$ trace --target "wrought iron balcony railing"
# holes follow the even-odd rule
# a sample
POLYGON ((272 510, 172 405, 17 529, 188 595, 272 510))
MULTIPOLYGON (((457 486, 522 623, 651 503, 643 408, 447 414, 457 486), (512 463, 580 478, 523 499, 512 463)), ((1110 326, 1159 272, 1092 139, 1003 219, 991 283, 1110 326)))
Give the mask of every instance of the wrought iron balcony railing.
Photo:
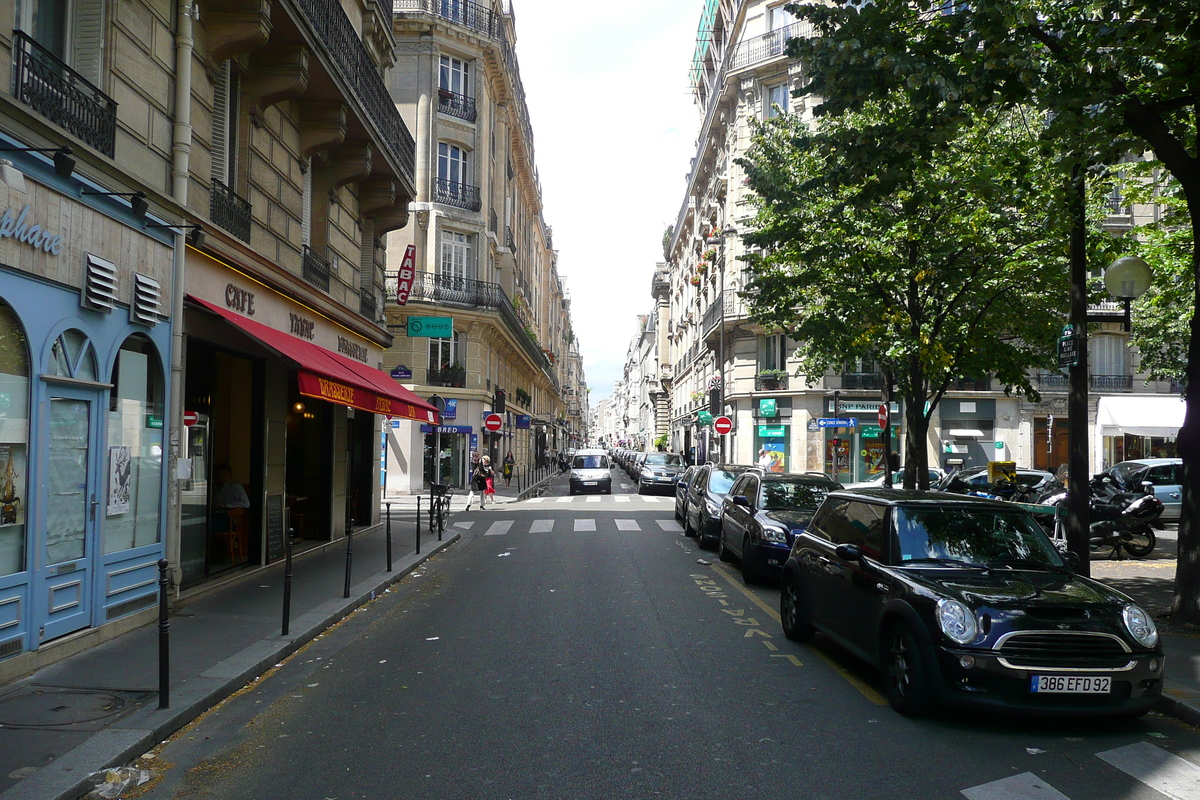
POLYGON ((462 388, 466 388, 466 369, 462 367, 452 367, 432 368, 427 369, 426 385, 462 388))
POLYGON ((767 374, 765 375, 761 373, 755 376, 755 391, 781 391, 788 390, 790 381, 788 375, 767 374))
POLYGON ((1098 374, 1089 375, 1089 388, 1095 390, 1102 390, 1131 391, 1133 387, 1133 375, 1128 375, 1116 374, 1112 375, 1098 374))
POLYGON ((985 376, 978 378, 965 378, 959 379, 953 383, 953 389, 963 391, 990 391, 992 387, 992 380, 991 376, 985 376))
POLYGON ((117 103, 22 31, 16 29, 13 33, 15 54, 13 89, 16 98, 59 126, 110 158, 114 156, 117 103))
POLYGON ((450 205, 472 211, 478 212, 482 205, 479 187, 473 186, 463 183, 438 178, 435 182, 435 202, 450 205))
POLYGON ((251 204, 219 180, 214 180, 212 184, 210 206, 210 219, 217 225, 248 244, 251 238, 251 204))
POLYGON ((1067 375, 1056 373, 1038 373, 1035 380, 1038 389, 1065 390, 1069 387, 1069 379, 1067 375))
POLYGON ((729 69, 738 69, 785 54, 787 40, 791 38, 812 38, 815 34, 810 22, 800 21, 760 36, 749 39, 740 43, 730 57, 729 69))
POLYGON ((477 120, 476 102, 473 97, 443 89, 439 89, 439 112, 473 123, 477 120))
POLYGON ((511 226, 505 226, 505 247, 511 252, 515 253, 515 240, 511 226))
POLYGON ((302 274, 304 280, 328 293, 330 286, 330 276, 331 272, 329 262, 306 244, 303 249, 302 274))
POLYGON ((410 184, 414 183, 415 163, 415 141, 402 119, 376 66, 338 0, 294 0, 312 30, 324 45, 337 70, 353 90, 353 99, 361 103, 366 116, 376 130, 375 144, 390 151, 410 184))
POLYGON ((882 380, 879 372, 860 373, 842 372, 842 389, 882 389, 882 380))

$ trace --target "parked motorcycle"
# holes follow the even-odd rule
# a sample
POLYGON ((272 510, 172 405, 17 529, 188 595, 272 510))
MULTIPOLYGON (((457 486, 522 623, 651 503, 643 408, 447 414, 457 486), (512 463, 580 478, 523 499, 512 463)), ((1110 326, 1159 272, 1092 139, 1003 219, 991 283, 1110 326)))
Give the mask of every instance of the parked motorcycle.
MULTIPOLYGON (((1096 476, 1090 482, 1089 543, 1093 554, 1107 554, 1109 558, 1122 559, 1122 551, 1136 558, 1144 558, 1152 552, 1156 544, 1154 529, 1163 511, 1163 503, 1151 493, 1145 494, 1120 491, 1108 477, 1096 476)), ((1048 488, 1038 503, 1059 508, 1061 513, 1055 513, 1051 537, 1060 550, 1066 550, 1065 513, 1067 493, 1062 483, 1048 488)))

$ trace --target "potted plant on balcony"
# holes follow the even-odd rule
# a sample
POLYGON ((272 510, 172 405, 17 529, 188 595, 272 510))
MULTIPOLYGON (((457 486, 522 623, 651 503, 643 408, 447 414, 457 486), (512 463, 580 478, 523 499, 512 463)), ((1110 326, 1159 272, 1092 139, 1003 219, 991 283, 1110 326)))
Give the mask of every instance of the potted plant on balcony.
POLYGON ((695 269, 698 274, 702 275, 706 273, 708 269, 708 263, 704 261, 699 261, 696 266, 695 269))
POLYGON ((703 257, 705 261, 711 262, 715 261, 717 254, 715 248, 710 248, 704 252, 703 257))
POLYGON ((705 393, 700 390, 691 392, 690 398, 693 403, 697 403, 703 401, 705 397, 705 393))
POLYGON ((701 282, 701 277, 698 274, 691 276, 690 281, 691 285, 695 286, 699 286, 701 282))
POLYGON ((758 374, 758 378, 763 390, 774 390, 779 389, 788 376, 787 370, 778 369, 763 369, 758 374))

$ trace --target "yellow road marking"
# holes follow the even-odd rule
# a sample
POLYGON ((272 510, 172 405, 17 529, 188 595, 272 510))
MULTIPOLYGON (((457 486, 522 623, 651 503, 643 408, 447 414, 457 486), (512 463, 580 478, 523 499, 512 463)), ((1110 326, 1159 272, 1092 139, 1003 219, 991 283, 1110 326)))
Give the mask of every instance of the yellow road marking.
MULTIPOLYGON (((888 705, 888 701, 879 692, 846 669, 831 657, 815 646, 807 645, 808 649, 816 655, 861 693, 864 697, 872 703, 880 706, 888 705)), ((748 589, 735 579, 729 569, 713 563, 712 568, 718 574, 732 587, 745 596, 776 622, 780 622, 778 611, 767 604, 757 595, 748 589)))
POLYGON ((790 660, 794 665, 800 667, 804 664, 794 655, 790 654, 774 654, 770 656, 773 658, 784 658, 790 660))

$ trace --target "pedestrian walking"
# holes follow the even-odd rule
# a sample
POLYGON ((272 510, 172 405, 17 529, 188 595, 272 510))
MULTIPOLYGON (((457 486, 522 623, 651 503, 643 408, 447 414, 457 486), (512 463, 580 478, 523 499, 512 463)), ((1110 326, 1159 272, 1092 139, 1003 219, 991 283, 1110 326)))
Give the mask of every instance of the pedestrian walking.
POLYGON ((505 481, 506 489, 510 487, 512 477, 515 464, 515 459, 511 450, 510 450, 505 457, 503 463, 503 476, 505 481))
POLYGON ((470 470, 468 480, 468 485, 470 488, 466 504, 465 510, 470 510, 471 505, 475 498, 475 474, 480 461, 480 456, 478 450, 472 450, 470 458, 470 470))
POLYGON ((759 450, 758 466, 768 470, 772 468, 774 460, 764 447, 759 450))
POLYGON ((491 464, 490 456, 484 455, 481 459, 477 471, 479 477, 476 483, 477 487, 481 490, 480 511, 486 507, 486 500, 495 493, 494 486, 494 471, 491 464))

